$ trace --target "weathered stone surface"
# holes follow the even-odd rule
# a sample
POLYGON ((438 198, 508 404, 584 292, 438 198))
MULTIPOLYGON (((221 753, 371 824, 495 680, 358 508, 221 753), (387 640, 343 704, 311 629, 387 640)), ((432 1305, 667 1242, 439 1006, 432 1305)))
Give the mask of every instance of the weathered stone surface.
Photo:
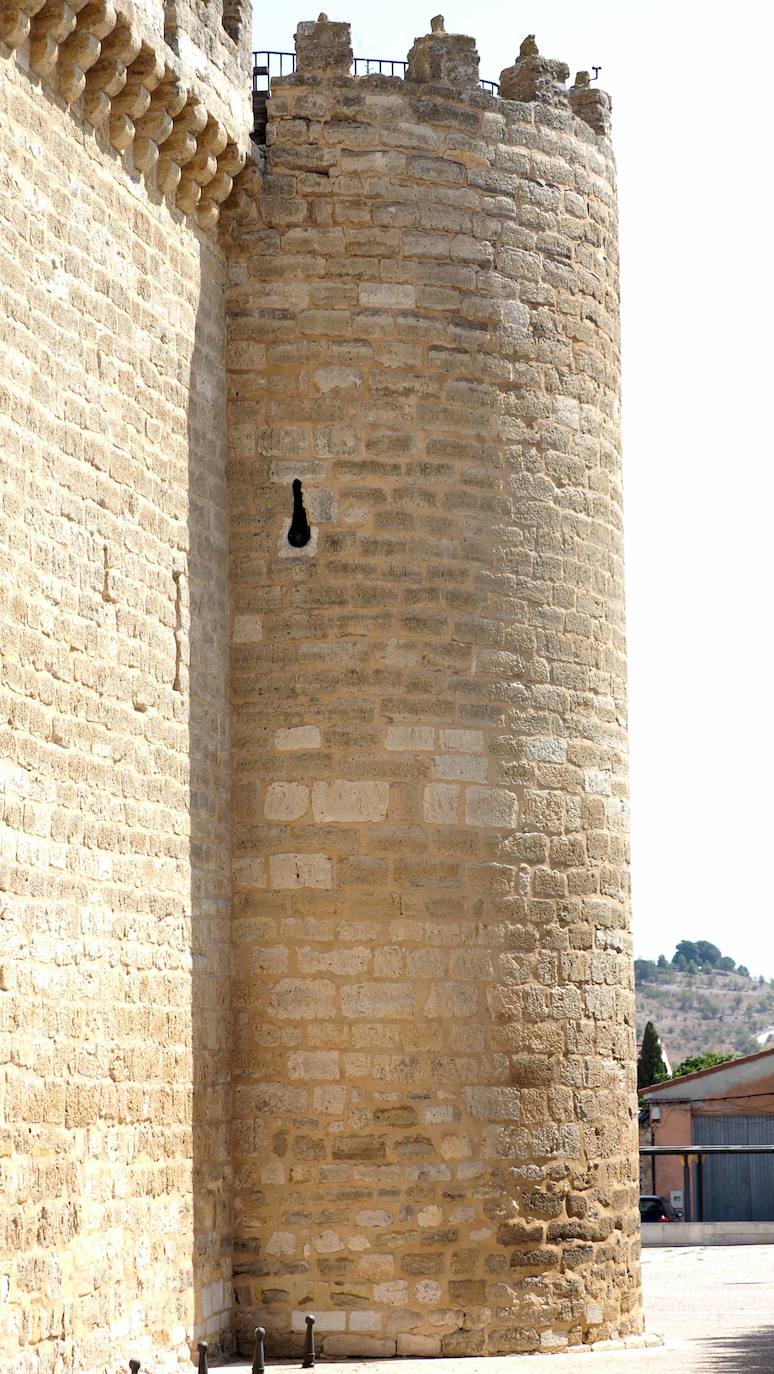
POLYGON ((357 782, 345 780, 336 780, 330 783, 318 782, 312 786, 312 806, 315 820, 319 822, 364 822, 383 821, 386 817, 389 798, 389 785, 384 782, 357 782))
POLYGON ((576 74, 574 85, 569 90, 568 97, 571 108, 575 115, 586 122, 595 132, 606 137, 610 135, 611 121, 611 103, 609 95, 599 88, 590 84, 589 72, 582 71, 576 74))
MULTIPOLYGON (((254 656, 231 659, 237 771, 275 807, 311 789, 311 811, 258 826, 252 792, 237 794, 234 845, 271 865, 288 852, 324 857, 327 887, 271 886, 286 905, 270 912, 287 964, 236 980, 248 1040, 275 1046, 269 1062, 244 1073, 257 1082, 285 1062, 288 1082, 308 1087, 306 1119, 282 1119, 283 1165, 305 1198, 293 1220, 281 1195, 252 1203, 253 1170, 266 1144, 250 1145, 250 1121, 238 1122, 237 1200, 244 1236, 292 1230, 310 1269, 280 1275, 284 1295, 272 1309, 278 1336, 313 1290, 317 1309, 344 1311, 312 1239, 331 1225, 358 1266, 346 1272, 348 1322, 337 1336, 320 1334, 324 1352, 367 1354, 367 1339, 411 1355, 557 1348, 639 1330, 627 896, 621 804, 626 782, 618 412, 617 254, 610 147, 569 111, 565 70, 525 44, 502 107, 469 90, 478 78, 473 41, 445 34, 439 19, 413 49, 406 83, 347 78, 342 50, 335 77, 297 74, 270 115, 269 164, 293 206, 277 222, 275 193, 256 191, 250 220, 232 233, 234 558, 263 629, 254 656), (297 475, 307 493, 328 492, 330 517, 308 559, 282 560, 290 484, 297 475), (277 983, 306 976, 330 983, 331 1007, 322 1014, 267 1015, 277 983), (575 1088, 599 1069, 606 1124, 603 1145, 575 1088), (590 956, 612 922, 619 942, 603 985, 592 981, 590 956), (338 1187, 357 1189, 357 1205, 332 1216, 338 1187), (578 1298, 568 1301, 562 1247, 578 1298), (258 544, 267 552, 256 584, 253 561, 258 544)), ((263 1274, 244 1280, 243 1331, 263 1316, 263 1274)))
MULTIPOLYGON (((226 1351, 232 1346, 229 824, 228 597, 224 332, 225 257, 218 243, 158 196, 154 167, 190 89, 247 145, 249 37, 238 51, 211 12, 190 11, 183 57, 165 44, 163 7, 94 1, 65 4, 0 5, 0 61, 0 484, 4 493, 0 529, 5 591, 0 597, 2 748, 0 818, 0 1103, 4 1227, 0 1239, 0 1364, 10 1374, 127 1368, 130 1355, 161 1371, 186 1358, 199 1337, 226 1351), (110 148, 111 129, 128 153, 124 162, 110 148)), ((234 652, 250 653, 261 637, 260 617, 251 606, 233 622, 234 652)), ((246 854, 234 877, 248 891, 265 882, 266 862, 246 854)))
POLYGON ((333 879, 331 859, 326 855, 318 853, 281 853, 272 855, 269 862, 270 886, 279 889, 308 888, 318 889, 331 888, 333 879))
POLYGON ((569 67, 563 62, 545 58, 539 52, 532 34, 522 42, 519 56, 513 66, 502 71, 500 77, 500 94, 503 99, 522 103, 535 101, 560 107, 566 106, 569 97, 564 84, 569 76, 569 67))
POLYGON ((349 29, 324 19, 299 26, 299 72, 273 87, 266 154, 244 171, 250 25, 238 5, 9 2, 1 7, 0 258, 3 717, 0 954, 0 1144, 8 1217, 0 1263, 3 1358, 12 1374, 100 1374, 136 1355, 160 1373, 187 1362, 199 1336, 225 1353, 265 1320, 274 1352, 297 1355, 311 1305, 327 1356, 480 1354, 622 1339, 639 1328, 627 871, 615 197, 605 97, 528 47, 498 101, 478 88, 474 41, 434 28, 412 51, 409 79, 349 76, 349 29), (312 534, 307 544, 288 543, 296 478, 312 534), (226 204, 224 233, 206 237, 226 204))
POLYGON ((479 79, 479 58, 474 39, 463 35, 446 34, 441 15, 432 21, 432 33, 416 39, 408 55, 407 81, 432 82, 462 89, 476 87, 479 79))
POLYGON ((318 21, 303 21, 298 24, 295 37, 297 68, 299 76, 324 74, 330 76, 348 74, 353 58, 350 36, 350 24, 329 21, 326 15, 321 14, 318 21))
POLYGON ((320 749, 321 737, 319 728, 315 726, 299 726, 288 728, 281 728, 275 731, 274 740, 275 748, 282 751, 316 749, 320 749))

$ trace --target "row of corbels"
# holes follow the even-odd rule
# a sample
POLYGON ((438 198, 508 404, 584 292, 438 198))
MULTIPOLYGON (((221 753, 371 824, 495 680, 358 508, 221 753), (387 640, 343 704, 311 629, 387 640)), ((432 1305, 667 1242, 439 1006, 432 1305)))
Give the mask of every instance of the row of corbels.
POLYGON ((12 50, 29 41, 29 68, 42 80, 52 82, 68 105, 80 101, 84 118, 96 129, 106 125, 111 145, 122 155, 132 146, 134 166, 147 176, 155 171, 157 189, 186 214, 194 213, 201 228, 210 230, 217 222, 221 205, 231 192, 233 180, 246 159, 221 122, 207 110, 199 95, 185 84, 175 56, 167 47, 162 55, 143 39, 130 0, 122 0, 119 11, 112 0, 0 0, 0 41, 12 50))
MULTIPOLYGON (((314 1328, 316 1317, 310 1314, 305 1317, 306 1331, 301 1368, 310 1369, 315 1367, 316 1355, 314 1339, 314 1328)), ((266 1330, 262 1327, 256 1327, 254 1335, 254 1350, 251 1374, 265 1374, 265 1350, 266 1330)), ((208 1342, 199 1342, 197 1348, 198 1355, 197 1374, 209 1374, 208 1351, 208 1342)), ((129 1374, 140 1374, 141 1362, 136 1359, 129 1359, 129 1374)))

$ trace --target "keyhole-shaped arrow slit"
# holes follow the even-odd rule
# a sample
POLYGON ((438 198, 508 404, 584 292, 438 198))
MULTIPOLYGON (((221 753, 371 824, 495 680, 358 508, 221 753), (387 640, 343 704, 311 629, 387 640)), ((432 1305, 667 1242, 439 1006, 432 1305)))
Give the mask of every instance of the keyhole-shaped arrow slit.
POLYGON ((311 539, 311 532, 304 505, 302 490, 302 482, 298 479, 294 479, 292 484, 293 500, 293 514, 287 537, 289 543, 292 547, 301 548, 307 545, 311 539))

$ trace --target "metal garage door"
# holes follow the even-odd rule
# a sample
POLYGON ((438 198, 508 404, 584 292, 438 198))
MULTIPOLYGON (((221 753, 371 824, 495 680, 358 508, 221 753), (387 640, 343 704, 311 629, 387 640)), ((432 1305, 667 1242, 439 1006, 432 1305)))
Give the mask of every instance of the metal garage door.
MULTIPOLYGON (((774 1221, 774 1155, 704 1157, 703 1168, 704 1220, 709 1221, 774 1221)), ((693 1118, 694 1143, 704 1145, 774 1145, 774 1115, 698 1115, 693 1118)))

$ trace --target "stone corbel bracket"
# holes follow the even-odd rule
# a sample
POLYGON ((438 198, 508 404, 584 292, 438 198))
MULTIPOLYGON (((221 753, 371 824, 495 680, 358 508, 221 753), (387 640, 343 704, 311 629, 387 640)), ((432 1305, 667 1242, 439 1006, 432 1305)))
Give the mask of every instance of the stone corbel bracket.
POLYGON ((182 214, 194 217, 202 230, 213 230, 218 222, 221 203, 230 195, 234 179, 244 165, 249 145, 249 129, 238 129, 211 107, 207 92, 187 77, 176 54, 154 35, 146 37, 131 0, 0 0, 0 43, 12 51, 28 44, 28 65, 32 73, 53 86, 64 101, 94 129, 107 126, 109 141, 117 153, 131 153, 133 163, 182 214))

